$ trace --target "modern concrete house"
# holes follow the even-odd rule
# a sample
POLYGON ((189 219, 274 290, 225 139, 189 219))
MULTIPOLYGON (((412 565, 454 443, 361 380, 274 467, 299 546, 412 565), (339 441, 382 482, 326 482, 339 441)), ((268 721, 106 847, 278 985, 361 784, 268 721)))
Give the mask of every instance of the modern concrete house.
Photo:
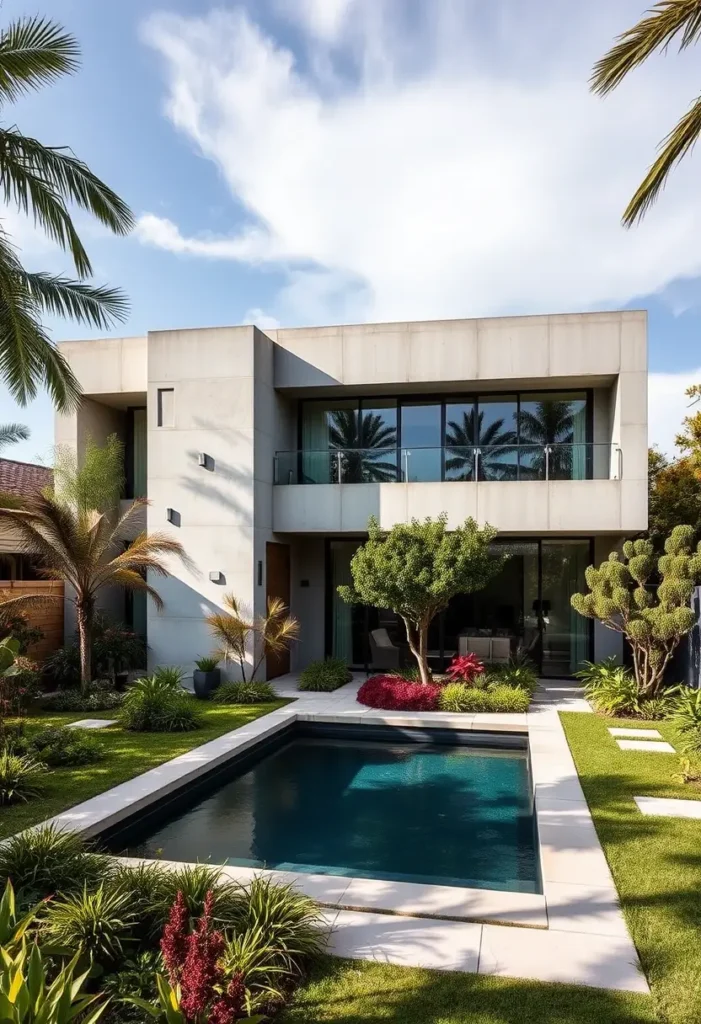
POLYGON ((152 662, 191 667, 212 645, 203 617, 229 590, 258 614, 272 595, 283 598, 301 622, 301 639, 290 656, 266 667, 269 677, 332 653, 356 668, 387 665, 401 658, 403 629, 392 612, 344 605, 335 588, 349 579, 349 562, 373 514, 383 527, 445 512, 452 526, 471 516, 496 527, 511 556, 502 573, 483 593, 458 597, 430 631, 431 662, 438 669, 457 651, 475 649, 496 660, 526 650, 546 675, 569 676, 584 659, 618 652, 617 637, 573 613, 569 595, 584 586, 584 569, 647 527, 647 351, 644 311, 597 313, 269 330, 249 326, 148 332, 147 336, 64 343, 60 347, 80 380, 85 396, 77 413, 56 418, 56 441, 80 449, 89 434, 98 441, 115 431, 126 443, 127 500, 148 496, 147 528, 168 531, 180 540, 197 566, 193 572, 174 562, 171 577, 157 584, 166 604, 163 612, 115 594, 111 610, 147 634, 152 662))

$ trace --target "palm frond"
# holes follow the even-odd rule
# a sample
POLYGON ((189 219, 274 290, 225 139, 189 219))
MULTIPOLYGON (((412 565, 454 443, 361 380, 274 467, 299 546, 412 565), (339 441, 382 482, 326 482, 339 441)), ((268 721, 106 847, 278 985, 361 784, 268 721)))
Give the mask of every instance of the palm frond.
POLYGON ((659 154, 636 191, 625 210, 622 219, 623 224, 628 228, 640 220, 654 203, 665 186, 668 178, 675 165, 688 153, 692 150, 701 133, 701 95, 663 141, 660 147, 659 154))
POLYGON ((675 38, 681 34, 680 51, 694 43, 701 34, 701 0, 658 0, 638 23, 620 35, 614 45, 595 65, 590 81, 592 91, 603 96, 615 88, 629 72, 640 65, 657 49, 666 49, 675 38))
POLYGON ((30 436, 30 429, 24 425, 17 423, 9 423, 0 426, 0 449, 8 445, 16 443, 21 440, 27 440, 30 436))
POLYGON ((41 272, 29 273, 24 272, 23 277, 30 295, 40 309, 52 315, 70 318, 79 323, 107 330, 117 321, 123 321, 128 317, 129 305, 127 298, 120 289, 103 286, 93 286, 62 276, 56 276, 41 272))
POLYGON ((33 175, 42 181, 63 199, 90 213, 115 234, 126 235, 132 230, 134 223, 133 215, 127 204, 66 147, 48 147, 32 137, 24 135, 15 128, 0 132, 0 164, 3 174, 33 175))
POLYGON ((14 398, 23 405, 36 396, 39 386, 45 386, 58 411, 71 411, 80 399, 80 385, 63 357, 54 347, 40 324, 32 299, 22 281, 23 272, 14 252, 4 236, 0 235, 0 374, 14 398))
POLYGON ((10 101, 15 100, 25 92, 51 82, 64 75, 73 73, 79 66, 79 47, 74 37, 64 31, 61 26, 47 18, 35 16, 17 19, 0 33, 0 97, 10 101))
POLYGON ((109 583, 134 591, 142 592, 150 596, 157 608, 160 610, 164 608, 164 603, 158 591, 148 583, 140 573, 133 570, 125 569, 117 569, 111 575, 109 579, 109 583))

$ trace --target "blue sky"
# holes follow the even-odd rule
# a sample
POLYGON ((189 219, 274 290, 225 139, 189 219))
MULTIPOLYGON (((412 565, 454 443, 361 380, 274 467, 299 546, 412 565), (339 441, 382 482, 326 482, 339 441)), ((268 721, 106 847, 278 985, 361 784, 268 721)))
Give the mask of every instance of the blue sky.
MULTIPOLYGON (((84 54, 81 72, 3 112, 4 118, 51 145, 68 145, 129 202, 140 221, 130 239, 114 239, 79 217, 99 280, 122 286, 132 300, 130 321, 114 333, 139 334, 149 329, 256 322, 261 326, 645 307, 650 313, 651 435, 667 449, 684 410, 683 387, 701 376, 701 194, 698 156, 684 163, 644 225, 626 233, 618 216, 664 135, 698 91, 694 54, 655 59, 605 102, 590 96, 585 85, 589 70, 616 34, 639 18, 645 0, 593 0, 583 7, 557 0, 432 0, 430 7, 419 0, 219 0, 123 0, 118 4, 76 0, 4 1, 2 19, 44 10, 78 36, 84 54)), ((4 454, 29 459, 50 457, 52 412, 46 397, 19 411, 0 384, 0 422, 18 418, 32 427, 32 439, 4 454)), ((68 270, 68 261, 11 211, 5 211, 5 221, 32 269, 68 270)), ((67 322, 51 324, 56 340, 89 336, 67 322)))

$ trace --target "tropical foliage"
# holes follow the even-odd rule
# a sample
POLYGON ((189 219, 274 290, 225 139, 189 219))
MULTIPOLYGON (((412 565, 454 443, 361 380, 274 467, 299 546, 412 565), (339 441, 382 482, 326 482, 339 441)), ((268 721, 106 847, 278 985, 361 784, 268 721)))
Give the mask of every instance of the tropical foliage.
POLYGON ((337 410, 332 414, 329 435, 329 446, 339 455, 331 454, 331 479, 336 482, 379 482, 397 480, 396 428, 387 424, 380 414, 369 412, 358 413, 354 410, 337 410))
POLYGON ((81 393, 76 379, 62 355, 53 346, 41 322, 45 314, 69 318, 104 330, 127 315, 127 302, 119 290, 103 286, 92 286, 85 281, 92 275, 92 266, 69 211, 71 207, 91 214, 110 231, 122 236, 130 230, 134 221, 127 205, 67 147, 48 147, 21 132, 8 113, 7 105, 36 90, 78 70, 80 55, 76 40, 55 22, 34 15, 15 20, 0 32, 0 100, 4 115, 0 135, 0 192, 5 203, 31 218, 50 240, 71 256, 77 278, 25 270, 9 234, 0 232, 0 374, 14 398, 23 404, 35 397, 40 386, 45 386, 58 409, 73 407, 81 393))
POLYGON ((517 449, 517 430, 504 427, 504 418, 497 418, 484 427, 485 412, 481 411, 476 415, 473 407, 468 411, 463 411, 461 419, 446 421, 445 478, 460 480, 473 480, 475 470, 475 446, 480 446, 480 478, 492 480, 516 478, 516 462, 513 456, 517 449))
MULTIPOLYGON (((168 576, 164 555, 186 559, 182 545, 167 534, 156 531, 140 533, 125 550, 123 539, 132 523, 140 514, 143 501, 137 498, 121 515, 119 509, 124 449, 115 434, 102 447, 88 440, 80 468, 72 451, 60 450, 55 472, 56 489, 25 497, 21 507, 0 497, 0 526, 16 532, 24 549, 33 552, 40 565, 39 573, 43 578, 61 580, 70 585, 76 609, 79 638, 81 687, 87 691, 93 677, 92 666, 93 635, 97 596, 104 587, 115 585, 148 594, 159 609, 163 603, 157 591, 146 579, 146 574, 168 576)), ((60 598, 33 595, 7 598, 4 602, 4 608, 12 609, 60 598)))
POLYGON ((266 657, 284 653, 299 636, 299 625, 296 619, 288 613, 287 607, 280 598, 268 598, 266 614, 256 617, 249 614, 233 593, 224 595, 224 610, 213 613, 205 618, 219 649, 214 653, 218 661, 231 661, 237 664, 243 682, 247 681, 247 664, 250 653, 252 664, 249 678, 253 680, 266 657))
MULTIPOLYGON (((591 80, 591 89, 603 97, 618 86, 630 72, 641 65, 655 52, 665 52, 672 43, 678 40, 680 52, 696 43, 701 33, 701 0, 657 0, 639 22, 620 35, 607 53, 595 64, 591 80)), ((692 150, 701 131, 701 97, 698 97, 661 143, 658 154, 627 206, 623 214, 623 225, 630 226, 641 219, 660 195, 674 166, 692 150)))
POLYGON ((493 552, 489 547, 497 531, 488 525, 480 528, 472 518, 454 530, 448 531, 446 514, 435 519, 413 520, 407 524, 397 524, 388 532, 382 531, 374 517, 369 520, 367 542, 358 548, 351 561, 352 586, 340 586, 337 591, 344 601, 390 609, 401 617, 405 625, 409 646, 418 664, 422 683, 427 684, 431 677, 428 661, 428 629, 433 618, 446 607, 453 595, 481 590, 501 569, 507 556, 493 552))
POLYGON ((3 448, 29 438, 30 434, 29 428, 19 423, 8 423, 6 424, 0 424, 0 452, 3 448))
POLYGON ((686 751, 701 751, 701 690, 684 687, 679 689, 678 695, 671 716, 672 720, 684 738, 686 751))
POLYGON ((219 686, 212 694, 213 702, 221 704, 256 704, 272 702, 278 699, 273 687, 267 682, 255 681, 226 682, 219 686))
POLYGON ((661 554, 664 549, 664 541, 678 523, 687 523, 692 527, 694 540, 701 540, 701 472, 695 465, 691 457, 684 457, 670 460, 657 449, 651 448, 648 454, 648 533, 656 552, 661 554))
POLYGON ((136 681, 128 690, 120 711, 120 721, 126 729, 141 732, 180 732, 189 731, 199 728, 201 723, 195 698, 165 677, 156 674, 136 681))
POLYGON ((596 619, 608 628, 623 634, 631 646, 635 685, 641 700, 656 697, 662 685, 665 670, 680 640, 694 625, 694 615, 689 603, 694 585, 701 579, 701 545, 692 551, 693 528, 689 526, 676 526, 665 542, 665 554, 657 559, 650 540, 627 541, 624 545, 622 560, 615 551, 597 568, 589 566, 585 575, 589 593, 573 595, 571 601, 575 610, 586 617, 596 619), (655 594, 647 585, 656 571, 661 580, 655 594))
POLYGON ((329 658, 312 662, 300 673, 299 689, 303 691, 330 692, 349 682, 352 676, 344 660, 339 658, 329 658))

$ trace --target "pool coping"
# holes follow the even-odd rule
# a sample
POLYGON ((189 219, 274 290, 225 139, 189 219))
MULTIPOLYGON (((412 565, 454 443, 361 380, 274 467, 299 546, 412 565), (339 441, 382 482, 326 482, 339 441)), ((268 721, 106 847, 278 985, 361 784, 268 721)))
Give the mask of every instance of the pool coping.
POLYGON ((527 714, 452 714, 424 712, 386 713, 364 708, 356 703, 357 679, 333 693, 299 693, 294 677, 276 681, 279 695, 295 698, 295 702, 175 758, 45 821, 92 837, 145 808, 261 741, 298 721, 371 724, 518 733, 528 737, 543 895, 290 872, 224 865, 223 874, 244 882, 261 873, 294 883, 326 907, 326 919, 333 930, 330 951, 345 957, 379 956, 387 961, 547 981, 557 981, 638 992, 649 991, 618 903, 618 896, 594 826, 555 705, 534 703, 527 714), (434 955, 420 936, 423 926, 440 947, 448 934, 464 949, 463 966, 453 966, 456 958, 434 955), (377 941, 369 941, 374 927, 377 941))

